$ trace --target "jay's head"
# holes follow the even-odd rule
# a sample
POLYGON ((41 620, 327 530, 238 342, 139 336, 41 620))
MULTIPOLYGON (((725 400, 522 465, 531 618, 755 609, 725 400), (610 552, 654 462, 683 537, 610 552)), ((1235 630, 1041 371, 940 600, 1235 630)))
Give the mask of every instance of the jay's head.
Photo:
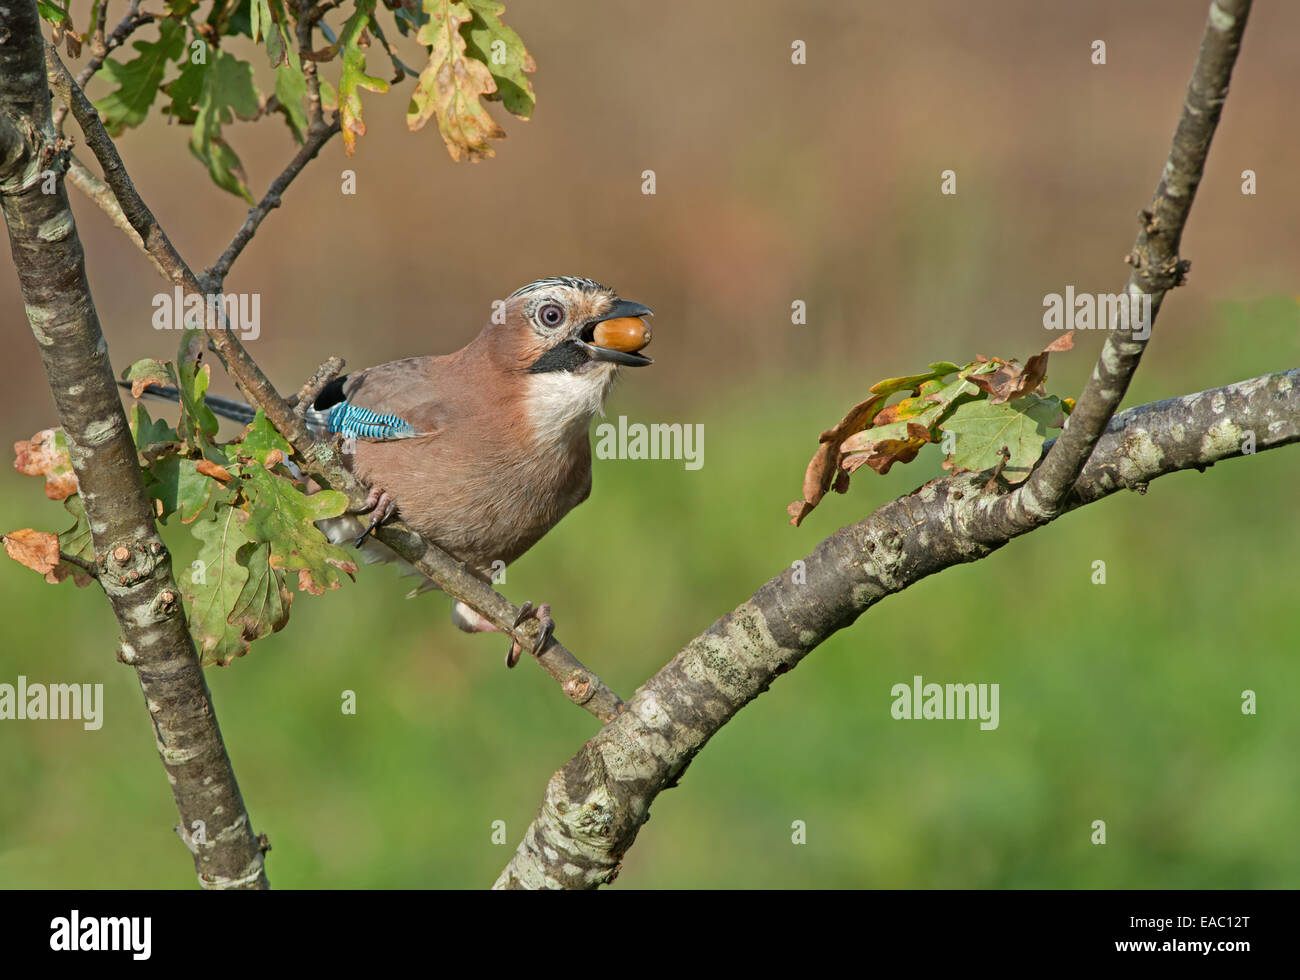
POLYGON ((517 367, 531 374, 561 373, 579 375, 612 373, 610 366, 642 366, 652 364, 651 359, 639 353, 651 340, 651 330, 642 318, 653 314, 649 307, 620 299, 613 290, 590 279, 575 277, 555 277, 538 280, 516 290, 506 301, 504 323, 496 324, 496 345, 506 348, 517 367))
POLYGON ((507 298, 503 317, 494 317, 479 339, 490 348, 493 360, 511 373, 526 377, 525 387, 537 409, 559 422, 583 422, 599 410, 620 366, 637 367, 651 364, 652 360, 639 352, 651 341, 651 331, 643 318, 653 314, 645 305, 620 299, 613 290, 588 278, 555 277, 537 280, 518 289, 507 298))

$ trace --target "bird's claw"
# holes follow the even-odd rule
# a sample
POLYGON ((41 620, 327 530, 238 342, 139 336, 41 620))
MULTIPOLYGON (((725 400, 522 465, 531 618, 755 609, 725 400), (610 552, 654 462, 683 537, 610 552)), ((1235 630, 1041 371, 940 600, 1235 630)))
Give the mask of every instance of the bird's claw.
POLYGON ((367 536, 392 515, 397 506, 395 499, 383 489, 373 486, 369 491, 364 505, 357 513, 373 512, 371 520, 362 533, 355 539, 354 546, 360 548, 367 536))
MULTIPOLYGON (((540 632, 531 652, 535 656, 539 655, 549 641, 555 629, 555 624, 550 615, 550 606, 546 602, 534 608, 532 601, 524 601, 512 626, 516 628, 528 619, 532 618, 537 620, 541 628, 540 632)), ((522 652, 522 648, 518 641, 512 638, 511 645, 506 660, 506 666, 511 669, 517 664, 522 652)))

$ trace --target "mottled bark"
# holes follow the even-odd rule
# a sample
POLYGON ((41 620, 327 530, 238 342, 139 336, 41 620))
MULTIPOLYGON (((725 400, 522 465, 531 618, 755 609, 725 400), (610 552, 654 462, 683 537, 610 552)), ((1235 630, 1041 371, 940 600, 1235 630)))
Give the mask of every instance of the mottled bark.
POLYGON ((220 732, 183 613, 167 550, 158 534, 85 274, 84 257, 63 183, 68 145, 55 137, 43 58, 43 44, 35 0, 11 0, 0 9, 0 197, 28 317, 45 367, 93 537, 98 576, 122 630, 118 658, 136 669, 181 820, 180 833, 193 853, 200 884, 206 888, 266 888, 262 850, 252 830, 220 732), (200 820, 206 841, 197 844, 192 833, 200 820), (57 175, 50 194, 45 174, 57 175))
POLYGON ((1198 55, 1169 152, 1150 205, 1139 214, 1140 230, 1128 260, 1132 268, 1123 296, 1150 297, 1151 315, 1145 330, 1111 329, 1093 372, 1052 451, 1019 491, 1006 497, 986 516, 995 537, 1017 526, 1024 531, 1052 519, 1059 511, 1106 425, 1122 401, 1149 340, 1149 333, 1168 291, 1183 283, 1189 263, 1179 257, 1179 245, 1223 107, 1252 0, 1215 0, 1211 4, 1198 55))
MULTIPOLYGON (((746 602, 719 619, 636 692, 618 718, 606 726, 550 779, 539 813, 495 887, 502 888, 591 888, 612 881, 660 791, 673 786, 706 742, 739 711, 832 634, 849 625, 879 601, 947 568, 983 558, 1010 540, 970 535, 997 494, 982 492, 988 475, 969 474, 931 482, 877 510, 872 516, 827 538, 805 559, 802 577, 789 568, 769 580, 746 602)), ((1300 442, 1300 368, 1217 389, 1130 409, 1113 418, 1087 466, 1065 498, 1065 511, 1088 504, 1125 488, 1144 491, 1151 481, 1173 472, 1205 468, 1241 454, 1251 432, 1256 452, 1300 442)))
MULTIPOLYGON (((672 784, 715 731, 830 634, 852 622, 878 600, 949 566, 981 559, 1015 537, 1045 525, 1069 509, 1114 491, 1189 466, 1203 467, 1240 452, 1244 427, 1255 429, 1259 449, 1296 440, 1296 372, 1138 410, 1146 416, 1124 413, 1132 427, 1121 433, 1112 422, 1147 344, 1133 329, 1113 330, 1063 432, 1024 484, 1009 492, 996 492, 998 481, 979 476, 936 481, 879 509, 869 520, 837 532, 806 559, 806 584, 797 585, 782 573, 691 643, 634 695, 619 718, 607 725, 549 782, 540 811, 496 887, 595 887, 612 880, 658 792, 672 784), (1210 418, 1216 398, 1248 402, 1236 418, 1210 418), (1098 446, 1104 432, 1126 441, 1106 453, 1098 446)), ((1171 149, 1129 260, 1133 268, 1124 295, 1151 297, 1151 325, 1166 293, 1183 281, 1188 265, 1177 251, 1219 118, 1251 5, 1250 0, 1213 0, 1171 149)))

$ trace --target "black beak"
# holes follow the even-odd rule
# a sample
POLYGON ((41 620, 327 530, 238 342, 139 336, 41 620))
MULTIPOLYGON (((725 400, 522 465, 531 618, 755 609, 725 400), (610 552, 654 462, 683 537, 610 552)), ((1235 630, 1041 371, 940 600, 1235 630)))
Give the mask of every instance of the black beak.
POLYGON ((590 342, 596 325, 607 320, 653 316, 653 310, 642 304, 625 300, 619 300, 602 316, 592 320, 584 328, 581 335, 574 341, 594 359, 627 366, 645 366, 653 363, 652 359, 642 354, 599 347, 590 342))
POLYGON ((642 304, 624 300, 619 300, 606 314, 591 321, 592 324, 606 320, 628 317, 654 316, 653 310, 642 304))

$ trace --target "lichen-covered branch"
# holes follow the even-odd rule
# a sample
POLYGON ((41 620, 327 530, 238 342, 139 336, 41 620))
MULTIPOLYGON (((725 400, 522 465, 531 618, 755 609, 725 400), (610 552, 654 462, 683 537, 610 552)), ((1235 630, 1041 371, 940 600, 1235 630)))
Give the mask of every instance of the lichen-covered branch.
POLYGON ((168 554, 158 534, 149 497, 144 491, 135 447, 121 404, 85 272, 84 256, 63 182, 67 148, 54 133, 37 8, 34 0, 11 0, 0 11, 0 200, 30 324, 46 370, 94 542, 98 580, 111 604, 122 631, 118 658, 136 669, 181 820, 179 831, 193 853, 200 884, 206 888, 267 888, 262 849, 250 825, 185 619, 168 554), (48 173, 56 175, 52 193, 45 193, 48 173))
MULTIPOLYGON (((739 710, 832 633, 850 623, 881 598, 951 565, 977 560, 1078 505, 1187 466, 1203 467, 1240 453, 1246 427, 1266 432, 1260 449, 1297 440, 1297 371, 1137 411, 1112 422, 1147 343, 1140 323, 1111 334, 1065 428, 1023 486, 1009 493, 986 492, 995 482, 976 475, 934 482, 881 508, 869 520, 839 531, 805 560, 807 581, 799 586, 779 575, 695 640, 635 694, 620 717, 600 731, 548 784, 542 807, 496 887, 593 887, 612 880, 658 792, 675 781, 708 739, 739 710), (1104 451, 1103 431, 1126 442, 1104 451), (1213 408, 1232 399, 1238 411, 1233 415, 1213 408), (1186 427, 1180 430, 1160 427, 1166 417, 1186 427), (1189 432, 1198 442, 1183 443, 1189 432)), ((1151 297, 1150 328, 1165 293, 1182 282, 1188 264, 1178 256, 1180 240, 1224 102, 1251 0, 1213 0, 1170 154, 1129 260, 1133 268, 1125 295, 1151 297)))
POLYGON ((978 519, 996 537, 1017 526, 1024 531, 1052 519, 1059 511, 1106 425, 1121 403, 1149 339, 1150 330, 1167 292, 1183 282, 1189 263, 1179 257, 1180 242, 1222 110, 1252 0, 1213 0, 1170 150, 1150 204, 1140 215, 1140 230, 1128 260, 1133 268, 1123 294, 1140 301, 1150 297, 1150 317, 1141 327, 1111 330, 1092 374, 1053 449, 1020 490, 1000 500, 978 519))
MULTIPOLYGON (((593 737, 548 783, 540 810, 495 886, 499 888, 592 888, 612 881, 659 792, 675 784, 698 752, 736 713, 835 632, 846 627, 882 599, 949 567, 982 559, 1010 540, 967 535, 985 497, 983 474, 970 474, 931 482, 879 508, 869 519, 835 532, 806 557, 800 582, 788 567, 690 643, 633 695, 622 714, 593 737)), ((1125 487, 1142 491, 1157 477, 1189 469, 1202 470, 1252 447, 1258 452, 1300 442, 1300 368, 1132 409, 1115 416, 1064 502, 1063 512, 1097 501, 1125 487)))

